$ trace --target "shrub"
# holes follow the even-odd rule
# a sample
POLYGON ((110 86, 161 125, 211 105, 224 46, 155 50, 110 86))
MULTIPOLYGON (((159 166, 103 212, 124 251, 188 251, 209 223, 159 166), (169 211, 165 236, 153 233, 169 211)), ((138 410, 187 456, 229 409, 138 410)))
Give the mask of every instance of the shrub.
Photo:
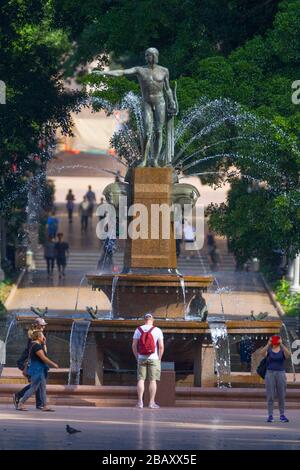
POLYGON ((300 293, 292 293, 290 287, 289 281, 282 279, 275 284, 275 292, 276 298, 282 306, 286 314, 292 316, 299 315, 300 309, 300 293))

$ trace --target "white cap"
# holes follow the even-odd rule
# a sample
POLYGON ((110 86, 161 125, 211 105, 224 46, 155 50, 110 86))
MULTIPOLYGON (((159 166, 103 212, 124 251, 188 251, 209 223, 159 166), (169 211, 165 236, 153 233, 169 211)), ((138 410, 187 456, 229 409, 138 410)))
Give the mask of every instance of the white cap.
POLYGON ((149 318, 153 318, 153 315, 150 313, 146 313, 144 316, 145 319, 149 318))
POLYGON ((34 322, 35 324, 39 324, 41 326, 46 326, 47 324, 43 318, 39 317, 35 319, 34 322))

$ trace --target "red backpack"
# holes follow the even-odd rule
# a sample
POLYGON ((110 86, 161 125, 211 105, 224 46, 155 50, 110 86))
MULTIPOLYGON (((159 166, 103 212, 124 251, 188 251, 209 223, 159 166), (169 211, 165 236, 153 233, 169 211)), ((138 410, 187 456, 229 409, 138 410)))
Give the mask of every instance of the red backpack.
POLYGON ((153 336, 151 333, 155 327, 156 326, 154 326, 147 331, 145 331, 140 327, 137 329, 140 331, 141 335, 138 341, 138 354, 143 355, 147 356, 155 352, 156 348, 156 347, 153 336))

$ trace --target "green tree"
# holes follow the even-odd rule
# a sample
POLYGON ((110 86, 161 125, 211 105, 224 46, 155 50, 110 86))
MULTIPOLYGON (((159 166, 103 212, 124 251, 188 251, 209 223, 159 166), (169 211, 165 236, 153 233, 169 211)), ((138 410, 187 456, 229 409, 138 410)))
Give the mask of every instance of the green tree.
POLYGON ((65 133, 70 129, 70 111, 77 108, 79 95, 65 90, 63 86, 61 69, 63 56, 70 51, 70 44, 67 33, 56 27, 54 21, 52 0, 43 1, 37 0, 11 0, 4 3, 1 9, 0 42, 0 78, 6 83, 6 104, 0 106, 0 172, 2 176, 0 183, 0 196, 1 216, 5 218, 5 225, 10 231, 12 240, 25 216, 24 211, 26 203, 26 178, 44 166, 51 155, 48 151, 48 144, 52 143, 55 131, 60 126, 65 133), (24 215, 16 218, 16 214, 24 215))

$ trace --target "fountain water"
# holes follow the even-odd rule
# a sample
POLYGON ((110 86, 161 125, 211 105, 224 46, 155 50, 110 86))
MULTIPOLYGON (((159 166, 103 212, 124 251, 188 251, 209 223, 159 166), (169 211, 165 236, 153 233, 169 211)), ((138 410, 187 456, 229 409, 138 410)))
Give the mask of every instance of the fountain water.
MULTIPOLYGON (((194 293, 201 294, 214 280, 209 276, 178 276, 177 270, 175 244, 172 239, 162 244, 150 239, 146 241, 135 240, 129 243, 125 258, 125 271, 118 276, 99 273, 87 275, 94 289, 103 289, 111 300, 112 308, 110 315, 111 327, 117 335, 122 327, 121 322, 115 321, 121 310, 123 316, 132 321, 146 311, 152 311, 155 317, 165 313, 165 318, 181 320, 194 293), (180 286, 182 291, 182 300, 178 309, 178 294, 180 286)), ((185 174, 199 174, 197 165, 224 162, 224 166, 231 165, 233 161, 247 163, 247 159, 252 162, 259 163, 261 167, 272 171, 275 177, 282 175, 272 160, 268 163, 259 159, 269 140, 261 138, 257 118, 245 112, 238 105, 227 100, 216 100, 209 102, 202 100, 179 123, 175 132, 175 142, 178 148, 170 166, 181 165, 185 174), (239 135, 233 138, 232 135, 222 140, 218 137, 213 141, 213 130, 219 135, 220 126, 230 129, 234 126, 239 135), (250 145, 247 149, 249 156, 245 157, 242 153, 230 147, 246 141, 260 147, 258 152, 254 152, 250 145), (216 148, 214 155, 206 155, 211 148, 216 148), (204 138, 206 146, 200 145, 204 138)), ((143 153, 144 129, 140 98, 131 93, 126 96, 120 106, 131 110, 134 117, 135 126, 125 123, 124 129, 116 134, 112 140, 120 158, 125 160, 130 170, 126 176, 126 180, 129 184, 132 201, 146 205, 154 199, 160 203, 171 204, 174 192, 174 181, 177 185, 176 172, 171 167, 157 168, 144 167, 135 168, 143 153)), ((221 289, 215 277, 217 287, 216 294, 220 296, 222 317, 209 317, 208 321, 215 353, 218 379, 218 386, 230 386, 230 363, 229 344, 222 297, 225 287, 221 289)), ((87 336, 90 325, 90 321, 77 321, 72 324, 70 343, 70 366, 69 383, 79 384, 79 375, 87 336)), ((114 109, 108 103, 95 98, 93 102, 101 108, 114 109)), ((188 325, 170 326, 176 334, 188 325)), ((194 319, 186 315, 186 321, 194 319)), ((76 303, 77 308, 79 293, 78 289, 76 303)))
POLYGON ((68 381, 68 385, 79 385, 80 379, 80 371, 83 359, 86 341, 89 329, 91 322, 85 320, 73 321, 70 338, 70 365, 68 381))
POLYGON ((291 355, 290 358, 291 366, 293 374, 293 381, 296 382, 296 378, 295 367, 292 358, 292 351, 291 346, 288 329, 287 328, 283 321, 281 331, 281 336, 285 336, 286 341, 284 341, 287 345, 289 351, 291 355))
POLYGON ((218 383, 218 387, 231 387, 230 378, 231 368, 230 355, 230 351, 228 335, 225 319, 220 316, 214 317, 208 315, 208 321, 212 342, 214 348, 215 354, 215 361, 218 383))
MULTIPOLYGON (((113 279, 112 284, 111 302, 111 306, 110 317, 112 319, 114 315, 114 306, 115 294, 119 278, 119 276, 115 276, 113 279)), ((119 312, 115 312, 116 315, 119 312)))
POLYGON ((75 312, 77 311, 79 298, 80 290, 84 281, 86 280, 86 276, 84 275, 81 280, 77 289, 76 299, 75 306, 75 312))
POLYGON ((15 316, 11 319, 11 318, 6 321, 6 324, 1 335, 3 339, 0 339, 0 377, 1 377, 4 366, 6 363, 6 353, 7 345, 9 338, 14 326, 17 324, 15 316))
POLYGON ((186 311, 186 301, 185 284, 184 277, 182 276, 178 277, 180 278, 180 282, 182 293, 184 306, 186 311))

